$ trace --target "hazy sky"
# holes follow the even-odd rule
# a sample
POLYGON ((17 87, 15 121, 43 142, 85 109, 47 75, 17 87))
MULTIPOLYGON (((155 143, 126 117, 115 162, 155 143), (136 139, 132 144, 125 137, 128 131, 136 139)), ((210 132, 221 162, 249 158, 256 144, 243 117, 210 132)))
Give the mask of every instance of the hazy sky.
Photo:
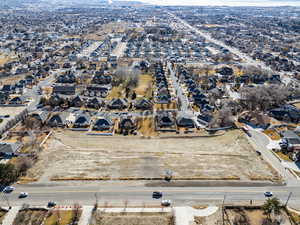
MULTIPOLYGON (((237 6, 241 5, 252 6, 280 6, 285 5, 300 6, 300 0, 286 0, 288 1, 282 0, 140 0, 140 1, 154 4, 165 5, 222 5, 237 6)), ((131 0, 126 0, 129 1, 131 0)))

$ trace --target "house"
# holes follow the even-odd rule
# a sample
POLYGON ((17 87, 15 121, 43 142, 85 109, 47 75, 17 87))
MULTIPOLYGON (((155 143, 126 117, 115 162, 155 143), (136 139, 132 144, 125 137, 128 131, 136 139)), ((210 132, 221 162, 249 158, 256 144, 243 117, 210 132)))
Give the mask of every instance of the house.
POLYGON ((145 98, 144 98, 137 100, 135 104, 135 108, 139 110, 151 110, 153 106, 152 102, 149 100, 145 98))
POLYGON ((81 97, 77 95, 76 97, 71 100, 70 105, 73 107, 82 107, 84 105, 84 101, 80 98, 81 97))
POLYGON ((34 85, 35 79, 32 75, 31 75, 27 75, 25 78, 26 84, 32 85, 33 83, 34 85))
POLYGON ((56 82, 57 83, 67 83, 71 84, 76 82, 76 78, 75 75, 71 74, 67 74, 69 75, 61 75, 57 77, 56 82))
POLYGON ((57 113, 51 116, 50 117, 48 121, 47 120, 47 124, 51 127, 66 127, 68 125, 68 121, 67 119, 69 115, 69 113, 65 112, 61 112, 63 113, 57 113))
POLYGON ((122 133, 133 131, 137 128, 137 123, 135 119, 131 117, 125 116, 127 117, 123 117, 120 119, 119 128, 121 130, 121 134, 122 133))
POLYGON ((112 76, 110 75, 99 74, 95 74, 92 80, 92 83, 102 85, 106 85, 111 84, 112 80, 112 76))
POLYGON ((22 96, 15 96, 17 97, 13 97, 13 98, 9 100, 9 104, 11 104, 20 105, 25 103, 25 98, 22 96))
POLYGON ((93 85, 89 85, 86 89, 83 94, 86 96, 93 97, 95 96, 103 98, 107 97, 109 93, 110 87, 106 86, 93 85))
POLYGON ((55 94, 70 95, 75 95, 76 89, 75 85, 55 85, 53 88, 53 92, 51 93, 55 94))
POLYGON ((271 120, 269 116, 264 114, 260 112, 255 112, 245 111, 239 116, 238 121, 242 123, 244 123, 251 126, 255 128, 259 128, 266 129, 270 126, 271 122, 271 120))
POLYGON ((296 161, 300 160, 300 138, 294 131, 288 130, 287 131, 283 131, 281 134, 282 138, 280 143, 279 144, 282 150, 286 153, 295 161, 296 161))
POLYGON ((3 85, 3 86, 1 90, 2 92, 10 94, 15 93, 15 86, 13 85, 3 85))
POLYGON ((295 107, 296 106, 289 105, 285 105, 279 108, 276 108, 269 111, 270 116, 276 118, 274 119, 281 120, 296 123, 298 123, 300 120, 300 110, 295 107))
POLYGON ((78 115, 77 115, 74 123, 73 128, 88 128, 90 125, 91 119, 89 115, 85 114, 80 114, 78 115))
POLYGON ((197 121, 200 123, 205 125, 206 126, 213 120, 213 116, 209 114, 205 114, 205 113, 203 114, 199 114, 197 117, 197 121))
POLYGON ((21 149, 23 145, 21 144, 23 143, 17 142, 13 143, 9 142, 0 142, 0 156, 3 155, 13 155, 21 149))
POLYGON ((102 100, 95 97, 93 98, 88 99, 86 107, 87 106, 89 108, 99 109, 100 108, 104 105, 104 102, 102 100))
POLYGON ((114 99, 112 99, 108 104, 108 108, 110 109, 114 109, 121 110, 126 109, 128 105, 128 103, 126 99, 118 98, 114 99))
POLYGON ((36 119, 36 120, 41 122, 43 124, 45 123, 49 116, 49 112, 47 111, 43 111, 39 110, 41 111, 36 111, 30 114, 29 117, 36 119))
POLYGON ((179 115, 176 120, 177 124, 178 127, 191 128, 195 128, 195 122, 190 116, 186 115, 179 115))
POLYGON ((8 102, 9 95, 8 94, 4 92, 0 92, 0 104, 6 104, 7 100, 8 102))
POLYGON ((163 112, 159 113, 156 117, 157 127, 162 128, 170 128, 175 126, 175 120, 173 114, 170 112, 163 112))
POLYGON ((98 118, 95 122, 92 128, 93 131, 110 131, 112 130, 114 125, 111 119, 102 117, 103 118, 98 118))

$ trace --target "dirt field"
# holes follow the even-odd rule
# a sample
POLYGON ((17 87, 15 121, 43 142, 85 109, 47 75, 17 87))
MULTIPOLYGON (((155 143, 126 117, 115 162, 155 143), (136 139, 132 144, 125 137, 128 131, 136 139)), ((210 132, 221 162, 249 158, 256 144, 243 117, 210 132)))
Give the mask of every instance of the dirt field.
POLYGON ((144 214, 138 213, 99 213, 95 216, 96 221, 92 224, 89 225, 172 225, 174 224, 172 216, 168 213, 142 213, 144 214))
POLYGON ((82 177, 86 178, 97 177, 124 178, 132 177, 139 178, 147 178, 160 177, 164 176, 166 170, 172 170, 174 176, 181 179, 192 177, 214 177, 219 178, 237 176, 244 180, 255 178, 267 179, 274 178, 275 174, 263 160, 258 157, 244 135, 244 134, 237 130, 227 132, 225 135, 217 137, 189 138, 190 139, 165 139, 153 138, 151 139, 135 137, 109 137, 89 136, 80 132, 63 130, 62 132, 55 132, 48 142, 48 147, 42 151, 37 163, 28 173, 28 177, 38 177, 42 175, 40 181, 48 181, 51 177, 67 178, 82 177))
MULTIPOLYGON (((14 221, 13 225, 29 225, 38 224, 51 225, 55 225, 59 223, 61 225, 67 225, 71 223, 75 215, 75 209, 74 211, 70 210, 49 210, 51 211, 45 210, 40 210, 38 209, 34 210, 30 209, 26 209, 19 212, 16 217, 14 221)), ((77 211, 77 219, 78 217, 77 222, 80 217, 81 213, 81 210, 77 211)))
POLYGON ((43 221, 47 213, 47 210, 21 210, 23 211, 19 211, 19 212, 14 220, 13 225, 21 225, 19 224, 25 225, 38 224, 42 224, 43 221))
MULTIPOLYGON (((229 209, 231 210, 226 209, 225 214, 225 223, 226 225, 235 224, 244 224, 257 225, 261 225, 263 220, 267 218, 267 216, 263 214, 263 210, 257 209, 229 209)), ((292 225, 290 221, 289 220, 288 215, 282 210, 281 209, 281 214, 277 216, 277 219, 281 220, 280 224, 285 225, 292 225)))

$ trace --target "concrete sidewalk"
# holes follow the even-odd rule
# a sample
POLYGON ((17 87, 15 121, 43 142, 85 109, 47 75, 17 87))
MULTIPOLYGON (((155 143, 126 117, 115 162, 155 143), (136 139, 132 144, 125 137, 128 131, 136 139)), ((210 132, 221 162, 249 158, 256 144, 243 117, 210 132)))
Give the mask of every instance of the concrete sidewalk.
POLYGON ((175 219, 175 225, 189 225, 193 223, 194 221, 194 216, 203 217, 209 216, 215 213, 216 213, 219 208, 215 206, 211 206, 204 209, 200 209, 198 210, 191 207, 174 207, 175 219))
POLYGON ((82 212, 78 225, 89 225, 89 222, 92 215, 93 206, 83 206, 82 211, 82 212))
POLYGON ((6 214, 2 223, 2 225, 12 225, 15 218, 19 211, 21 207, 19 206, 15 206, 17 207, 12 207, 12 210, 11 208, 7 214, 6 214))

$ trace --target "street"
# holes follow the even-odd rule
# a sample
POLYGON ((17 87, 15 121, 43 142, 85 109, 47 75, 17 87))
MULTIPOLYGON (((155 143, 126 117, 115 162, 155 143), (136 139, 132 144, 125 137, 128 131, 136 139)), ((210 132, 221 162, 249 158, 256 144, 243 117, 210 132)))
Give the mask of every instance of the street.
POLYGON ((163 199, 169 199, 173 201, 174 205, 178 206, 185 205, 220 204, 226 194, 226 204, 233 203, 237 204, 247 203, 251 200, 256 204, 262 203, 265 199, 263 192, 270 191, 284 203, 285 203, 290 192, 292 192, 292 196, 289 202, 289 206, 297 208, 300 207, 300 189, 296 186, 280 186, 258 187, 186 187, 182 188, 176 187, 153 187, 133 186, 129 184, 123 184, 117 185, 111 184, 107 185, 96 182, 92 185, 74 186, 46 186, 24 185, 17 185, 15 191, 10 194, 2 194, 1 202, 1 206, 7 206, 8 203, 12 206, 20 206, 24 203, 28 203, 32 206, 46 205, 48 201, 55 201, 59 205, 71 205, 77 203, 84 205, 93 205, 95 202, 95 196, 96 192, 99 202, 108 202, 109 204, 122 205, 126 199, 133 205, 140 205, 144 203, 151 205, 155 204, 159 205, 160 201, 152 199, 152 191, 162 191, 164 196, 163 199), (18 196, 21 191, 30 193, 28 197, 20 200, 18 196), (8 201, 2 196, 4 195, 8 196, 8 201))

